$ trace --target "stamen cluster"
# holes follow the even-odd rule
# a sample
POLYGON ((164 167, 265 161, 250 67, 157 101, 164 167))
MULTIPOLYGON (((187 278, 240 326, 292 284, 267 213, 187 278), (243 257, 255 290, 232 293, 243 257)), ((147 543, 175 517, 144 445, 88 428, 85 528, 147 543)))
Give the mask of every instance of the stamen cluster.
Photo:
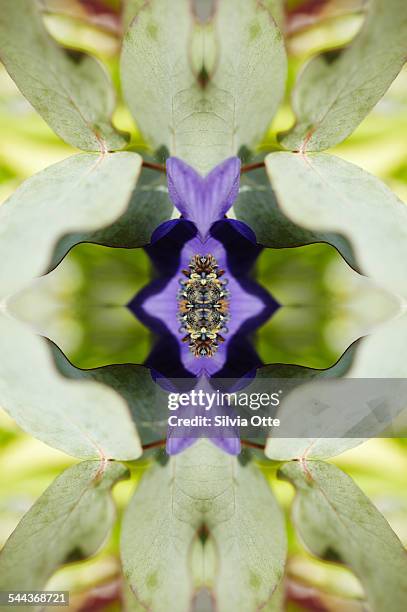
POLYGON ((229 303, 227 299, 230 295, 226 289, 227 280, 222 277, 225 271, 219 268, 217 261, 211 254, 205 256, 195 255, 191 258, 188 268, 182 271, 186 278, 180 281, 181 287, 178 297, 178 317, 181 323, 180 332, 185 334, 182 342, 189 342, 189 348, 196 357, 212 357, 216 352, 220 343, 224 341, 223 335, 228 331, 225 325, 229 318, 229 303))

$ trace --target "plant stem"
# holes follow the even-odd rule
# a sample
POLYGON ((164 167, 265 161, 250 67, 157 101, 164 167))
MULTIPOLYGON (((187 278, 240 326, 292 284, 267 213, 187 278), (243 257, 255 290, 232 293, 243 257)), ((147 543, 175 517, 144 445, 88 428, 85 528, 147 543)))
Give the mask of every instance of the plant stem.
POLYGON ((259 162, 258 162, 242 166, 241 170, 241 174, 247 173, 247 172, 265 167, 265 165, 263 161, 259 162))
POLYGON ((165 166, 157 163, 149 162, 145 160, 143 160, 143 167, 158 171, 159 172, 166 173, 166 169, 165 166))
POLYGON ((162 440, 156 441, 142 446, 143 451, 150 450, 150 449, 159 448, 165 446, 166 442, 166 440, 164 439, 162 440))

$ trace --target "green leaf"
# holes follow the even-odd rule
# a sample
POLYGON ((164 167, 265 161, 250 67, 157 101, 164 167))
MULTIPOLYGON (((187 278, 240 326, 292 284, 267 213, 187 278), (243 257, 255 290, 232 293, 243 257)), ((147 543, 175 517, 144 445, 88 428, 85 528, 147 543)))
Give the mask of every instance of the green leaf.
POLYGON ((105 384, 115 390, 126 402, 132 418, 137 427, 137 431, 143 445, 158 441, 166 435, 166 428, 168 416, 168 410, 165 400, 164 391, 162 396, 163 402, 159 401, 160 388, 153 380, 149 369, 145 366, 130 364, 111 365, 92 369, 83 370, 73 366, 56 346, 51 345, 56 367, 62 375, 72 380, 90 380, 105 384))
POLYGON ((0 58, 23 94, 54 131, 64 140, 73 146, 83 150, 104 152, 123 148, 128 140, 127 135, 120 133, 112 126, 111 118, 115 105, 115 95, 110 79, 100 63, 92 57, 76 51, 68 51, 59 46, 47 32, 34 2, 23 0, 2 0, 0 19, 0 58))
POLYGON ((361 31, 347 48, 340 50, 332 50, 324 53, 311 60, 300 75, 293 94, 293 106, 296 117, 296 124, 289 132, 280 135, 280 141, 285 148, 293 150, 310 151, 320 151, 340 143, 352 132, 372 109, 384 94, 403 66, 407 55, 407 5, 405 0, 371 0, 368 15, 361 31))
POLYGON ((164 144, 172 154, 183 158, 203 173, 227 157, 236 154, 241 145, 254 143, 263 135, 284 93, 286 69, 286 59, 282 37, 268 8, 252 0, 227 0, 220 3, 213 21, 206 25, 196 25, 187 0, 176 2, 153 0, 140 6, 125 37, 121 62, 123 89, 127 103, 142 132, 155 149, 164 144), (252 101, 256 99, 256 114, 251 111, 252 101))
POLYGON ((214 22, 215 33, 219 42, 218 55, 218 63, 211 82, 216 92, 224 91, 228 92, 233 114, 232 133, 234 141, 234 153, 244 145, 249 147, 255 146, 264 135, 284 95, 287 71, 287 62, 283 37, 273 17, 278 10, 278 3, 274 0, 263 2, 256 0, 223 0, 218 2, 214 22))
POLYGON ((55 251, 51 265, 52 268, 59 262, 72 245, 81 242, 89 242, 111 247, 126 248, 136 248, 147 244, 150 240, 152 234, 157 226, 171 217, 173 206, 169 199, 165 176, 152 170, 143 167, 138 180, 137 184, 128 201, 126 210, 110 225, 94 231, 71 234, 64 237, 60 240, 55 251))
MULTIPOLYGON (((277 461, 285 461, 302 458, 328 458, 338 455, 347 450, 363 443, 365 439, 353 437, 334 438, 324 437, 311 438, 304 435, 304 437, 293 438, 285 437, 268 437, 264 451, 267 458, 277 461)), ((276 364, 262 367, 257 371, 256 380, 267 380, 274 381, 280 379, 291 379, 290 391, 298 388, 303 384, 315 381, 316 386, 319 381, 341 378, 348 375, 358 349, 354 345, 349 348, 335 365, 325 370, 319 370, 293 365, 276 364)), ((277 414, 285 426, 285 415, 290 419, 295 412, 294 422, 298 416, 298 431, 303 420, 304 408, 300 388, 294 402, 285 406, 285 399, 283 400, 281 413, 277 414)), ((307 431, 307 422, 303 428, 307 431)))
POLYGON ((295 247, 320 242, 326 242, 334 246, 339 251, 349 264, 355 267, 356 263, 349 243, 343 236, 323 231, 319 232, 306 229, 297 225, 284 215, 279 206, 268 177, 264 169, 261 168, 242 175, 239 194, 234 206, 236 218, 246 223, 254 230, 258 243, 271 248, 284 248, 295 247))
POLYGON ((268 603, 262 608, 262 612, 285 612, 286 609, 285 604, 286 597, 285 596, 285 592, 286 586, 285 582, 284 575, 279 585, 276 588, 268 603))
POLYGON ((83 458, 109 458, 123 460, 128 460, 138 458, 142 453, 137 433, 126 404, 116 392, 97 382, 68 380, 57 371, 51 353, 44 339, 37 336, 23 324, 5 314, 0 314, 0 333, 3 354, 7 355, 7 359, 2 359, 0 365, 0 404, 24 431, 50 445, 71 455, 83 458))
POLYGON ((366 441, 366 439, 356 438, 279 438, 268 438, 265 450, 265 454, 269 459, 277 461, 287 461, 297 459, 321 459, 330 458, 339 455, 348 450, 357 446, 366 441))
POLYGON ((380 434, 384 429, 387 436, 398 436, 402 435, 406 412, 403 403, 407 373, 407 353, 405 340, 407 332, 407 316, 403 314, 383 323, 371 333, 354 344, 334 367, 324 371, 313 370, 296 366, 266 366, 258 371, 258 379, 276 380, 290 377, 295 395, 283 400, 279 414, 281 425, 278 435, 267 439, 265 453, 268 458, 278 461, 285 461, 293 459, 321 459, 335 456, 362 443, 369 437, 380 434), (310 425, 313 416, 311 407, 321 400, 321 408, 332 405, 332 409, 325 413, 321 411, 318 416, 318 423, 310 425), (284 437, 284 428, 294 431, 290 423, 295 423, 295 432, 304 432, 301 438, 284 437), (342 381, 337 381, 330 392, 326 385, 326 380, 335 377, 345 377, 342 381), (322 429, 319 437, 308 437, 314 427, 322 429), (344 429, 343 437, 337 437, 340 426, 344 429), (299 387, 301 382, 309 382, 302 391, 299 387), (336 437, 329 437, 329 431, 334 431, 336 437), (360 380, 354 385, 349 379, 360 380), (348 430, 353 437, 346 437, 348 430), (375 408, 380 408, 379 412, 375 414, 375 408))
POLYGON ((214 503, 212 521, 209 526, 218 555, 217 575, 214 586, 214 595, 221 612, 233 612, 237 610, 254 610, 274 608, 275 603, 274 594, 278 600, 277 592, 283 576, 286 552, 286 540, 284 520, 282 513, 264 477, 257 468, 250 464, 244 468, 237 464, 235 476, 236 480, 224 502, 224 507, 229 504, 230 517, 225 521, 214 503))
POLYGON ((174 154, 180 155, 178 144, 181 129, 182 117, 191 113, 191 101, 199 98, 194 76, 188 64, 188 46, 193 22, 188 0, 180 0, 175 3, 168 0, 153 0, 147 3, 131 2, 131 14, 134 18, 124 38, 121 62, 122 85, 125 99, 143 135, 156 150, 163 144, 174 154))
POLYGON ((127 0, 123 4, 122 13, 123 27, 126 31, 134 18, 138 13, 144 4, 145 0, 127 0))
POLYGON ((16 590, 42 590, 51 576, 62 564, 84 559, 95 553, 106 540, 115 519, 115 510, 109 491, 117 481, 127 476, 127 469, 119 463, 88 461, 71 466, 55 480, 25 515, 6 543, 0 554, 0 587, 1 591, 16 590))
POLYGON ((267 8, 273 16, 277 24, 282 31, 284 31, 285 23, 285 0, 265 0, 265 4, 267 8))
POLYGON ((308 462, 292 462, 282 467, 279 475, 284 479, 289 480, 297 489, 293 510, 293 519, 300 537, 311 552, 328 561, 343 562, 351 568, 360 580, 372 609, 376 611, 389 610, 393 612, 404 612, 407 599, 407 555, 401 543, 384 518, 375 507, 350 478, 335 466, 317 461, 308 462))
POLYGON ((263 476, 252 464, 242 467, 236 459, 219 450, 207 441, 200 441, 179 456, 171 458, 165 467, 155 466, 145 474, 125 515, 122 536, 122 556, 125 574, 141 605, 159 612, 175 608, 180 612, 189 610, 195 591, 204 586, 212 590, 219 612, 258 609, 269 602, 282 577, 285 562, 286 544, 282 514, 263 476))
POLYGON ((267 156, 265 161, 268 174, 280 208, 285 216, 294 223, 309 230, 319 232, 333 232, 344 236, 350 244, 361 273, 394 295, 407 297, 407 279, 404 263, 407 259, 407 207, 378 179, 352 164, 336 157, 325 154, 314 154, 306 155, 278 152, 267 156))
POLYGON ((188 566, 189 549, 198 526, 198 521, 187 513, 187 520, 180 520, 177 510, 176 493, 171 491, 171 466, 174 461, 163 468, 157 464, 145 473, 125 513, 121 539, 121 552, 124 573, 142 609, 151 609, 157 612, 163 612, 172 609, 182 612, 189 610, 193 592, 188 566))
POLYGON ((36 277, 46 272, 55 248, 57 257, 53 262, 54 266, 73 245, 82 240, 87 230, 89 239, 94 231, 110 225, 127 212, 131 195, 141 169, 142 158, 134 153, 125 152, 99 156, 95 154, 79 154, 54 165, 25 181, 0 209, 0 297, 6 297, 15 293, 36 277), (63 239, 62 246, 58 246, 59 239, 63 239))
POLYGON ((349 376, 356 378, 395 378, 400 379, 400 382, 407 378, 407 345, 406 341, 407 333, 407 315, 404 311, 402 315, 384 323, 372 334, 361 340, 352 365, 349 371, 349 376))

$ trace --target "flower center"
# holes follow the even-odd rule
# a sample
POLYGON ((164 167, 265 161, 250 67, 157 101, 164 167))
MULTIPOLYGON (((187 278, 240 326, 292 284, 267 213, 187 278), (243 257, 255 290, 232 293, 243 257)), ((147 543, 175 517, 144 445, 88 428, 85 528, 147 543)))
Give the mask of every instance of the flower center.
POLYGON ((178 295, 178 317, 181 323, 180 332, 185 334, 182 342, 188 342, 191 352, 197 357, 212 357, 218 349, 220 343, 224 341, 222 334, 227 333, 226 323, 229 319, 229 303, 227 299, 230 295, 226 289, 227 280, 223 278, 224 270, 219 269, 218 263, 211 254, 205 256, 195 255, 191 258, 188 268, 182 271, 186 278, 180 280, 181 288, 178 295))

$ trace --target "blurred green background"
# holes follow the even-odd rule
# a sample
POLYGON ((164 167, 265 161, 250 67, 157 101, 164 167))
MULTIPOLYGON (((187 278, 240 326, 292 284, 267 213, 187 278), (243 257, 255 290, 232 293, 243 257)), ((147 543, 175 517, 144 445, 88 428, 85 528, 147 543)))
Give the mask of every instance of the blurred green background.
MULTIPOLYGON (((111 249, 95 245, 84 244, 74 247, 57 269, 17 297, 13 306, 20 315, 34 324, 36 329, 56 342, 76 366, 90 368, 112 363, 143 362, 151 346, 151 334, 124 306, 151 277, 150 263, 142 250, 111 249)), ((258 280, 269 289, 284 307, 256 334, 255 343, 264 362, 292 363, 325 369, 334 363, 352 341, 364 334, 387 314, 389 307, 385 295, 350 269, 332 247, 321 244, 294 249, 268 250, 261 255, 256 271, 258 280)), ((20 94, 4 69, 0 65, 0 204, 29 176, 76 152, 59 140, 20 94)), ((48 29, 64 45, 91 51, 106 65, 118 89, 118 107, 115 117, 116 126, 132 133, 131 148, 148 150, 121 99, 118 73, 121 27, 119 0, 41 0, 48 29)), ((384 98, 350 138, 331 152, 382 178, 402 199, 407 200, 407 70, 398 77, 384 98)), ((4 413, 0 411, 0 546, 23 514, 60 471, 74 460, 23 434, 4 413)), ((362 23, 361 0, 335 0, 317 3, 318 10, 310 13, 305 8, 309 3, 298 1, 288 3, 291 11, 286 25, 289 56, 289 83, 286 99, 258 151, 276 147, 276 133, 291 126, 293 120, 288 101, 295 78, 305 61, 318 50, 334 47, 350 40, 362 23)), ((406 443, 402 440, 373 440, 335 459, 335 463, 347 470, 385 515, 403 541, 407 543, 406 443)), ((290 610, 308 609, 299 600, 314 593, 326 610, 361 610, 361 590, 357 580, 344 568, 316 561, 301 548, 290 530, 290 558, 288 574, 292 592, 290 610)), ((120 609, 115 601, 118 587, 118 526, 105 549, 90 561, 62 568, 53 579, 50 588, 70 589, 75 595, 71 609, 120 609), (91 608, 89 602, 94 595, 102 601, 102 608, 91 608)), ((114 492, 120 514, 142 469, 142 463, 132 471, 132 481, 118 484, 114 492)), ((272 467, 264 470, 274 483, 278 496, 287 510, 293 497, 289 484, 277 482, 272 467)))

